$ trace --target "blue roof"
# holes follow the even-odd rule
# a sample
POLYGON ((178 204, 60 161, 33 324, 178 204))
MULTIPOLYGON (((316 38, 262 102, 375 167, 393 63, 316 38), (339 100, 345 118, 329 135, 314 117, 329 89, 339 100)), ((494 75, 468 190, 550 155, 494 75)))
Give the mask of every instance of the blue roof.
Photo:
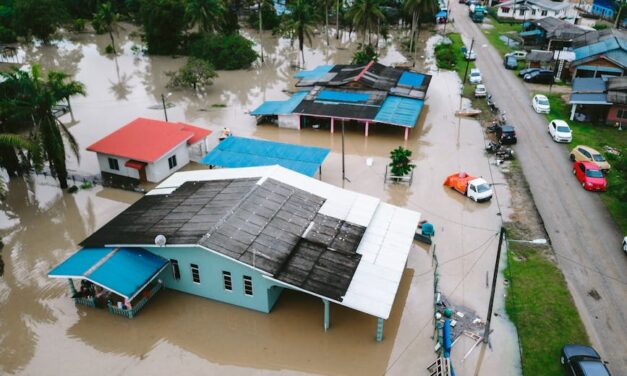
MULTIPOLYGON (((576 77, 572 82, 572 92, 594 92, 603 93, 606 89, 606 82, 601 78, 590 78, 576 77)), ((581 69, 581 67, 578 68, 581 69)))
POLYGON ((584 59, 593 56, 605 53, 609 51, 620 49, 627 51, 627 41, 616 37, 611 37, 595 43, 575 49, 576 60, 584 59))
POLYGON ((132 299, 169 261, 142 248, 83 248, 67 259, 48 273, 49 277, 86 279, 128 299, 132 299))
POLYGON ((392 124, 409 127, 414 127, 420 115, 424 101, 418 99, 395 96, 388 96, 383 103, 374 120, 378 122, 392 124))
POLYGON ((398 82, 398 85, 401 85, 413 87, 420 87, 424 81, 425 77, 425 75, 423 74, 411 72, 403 72, 398 82))
POLYGON ((294 78, 297 78, 309 80, 317 80, 321 78, 332 69, 335 65, 321 65, 311 70, 303 70, 293 75, 294 78))
POLYGON ((619 68, 610 67, 602 66, 584 65, 583 65, 575 67, 579 70, 593 71, 604 72, 619 73, 623 72, 623 70, 619 68))
POLYGON ((316 100, 328 101, 347 102, 354 102, 352 103, 361 102, 365 102, 369 99, 369 95, 365 93, 351 92, 340 91, 322 90, 317 97, 316 100))
POLYGON ((615 8, 615 7, 612 1, 608 0, 594 0, 593 3, 593 5, 609 9, 614 10, 615 8))
POLYGON ((331 149, 305 146, 246 138, 231 136, 222 141, 206 156, 202 159, 201 163, 224 167, 248 167, 278 165, 290 169, 308 176, 314 176, 331 149))
POLYGON ((612 104, 607 101, 607 93, 573 93, 570 98, 568 104, 587 104, 608 105, 612 104))
POLYGON ((281 115, 290 114, 301 102, 305 98, 309 91, 299 91, 294 94, 290 99, 283 101, 267 101, 263 103, 258 107, 249 114, 254 116, 263 115, 281 115))

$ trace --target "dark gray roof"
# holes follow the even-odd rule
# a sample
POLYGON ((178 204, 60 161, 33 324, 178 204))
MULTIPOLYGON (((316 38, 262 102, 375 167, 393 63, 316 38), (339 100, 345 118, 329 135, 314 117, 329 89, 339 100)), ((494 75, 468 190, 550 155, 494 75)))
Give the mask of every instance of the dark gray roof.
POLYGON ((627 32, 617 30, 613 28, 608 28, 606 29, 589 31, 573 39, 573 48, 577 48, 596 43, 603 40, 614 37, 622 39, 627 40, 627 32))
POLYGON ((586 33, 587 31, 569 22, 558 19, 554 17, 547 17, 534 21, 532 21, 536 26, 542 29, 546 32, 546 38, 551 39, 570 40, 578 36, 586 33))
POLYGON ((192 182, 186 182, 170 194, 145 196, 82 242, 83 247, 101 247, 107 244, 144 245, 153 243, 156 236, 160 234, 166 236, 167 244, 198 244, 263 271, 284 282, 325 297, 340 301, 346 292, 361 258, 356 251, 366 228, 318 213, 325 199, 287 184, 268 178, 259 184, 259 178, 192 182))
POLYGON ((578 77, 573 80, 572 85, 572 91, 578 93, 602 93, 606 91, 606 82, 601 78, 578 77))
POLYGON ((553 58, 553 51, 533 50, 532 49, 526 57, 526 60, 530 61, 545 62, 550 62, 553 58))

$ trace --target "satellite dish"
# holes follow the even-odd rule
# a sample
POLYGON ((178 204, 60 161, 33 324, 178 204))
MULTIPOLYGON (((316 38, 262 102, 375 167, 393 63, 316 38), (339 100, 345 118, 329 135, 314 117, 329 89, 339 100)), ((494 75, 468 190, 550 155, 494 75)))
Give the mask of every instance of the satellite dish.
POLYGON ((160 234, 156 236, 154 241, 156 246, 164 246, 166 243, 166 238, 165 236, 160 234))

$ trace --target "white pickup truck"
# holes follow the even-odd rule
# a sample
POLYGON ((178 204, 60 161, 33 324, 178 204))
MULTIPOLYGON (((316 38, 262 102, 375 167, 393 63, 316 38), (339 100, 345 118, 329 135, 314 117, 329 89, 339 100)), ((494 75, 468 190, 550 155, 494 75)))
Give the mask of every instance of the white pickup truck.
POLYGON ((464 172, 460 172, 451 175, 446 178, 444 185, 456 190, 457 191, 477 202, 487 201, 491 199, 493 195, 493 191, 491 185, 486 180, 468 175, 464 172))

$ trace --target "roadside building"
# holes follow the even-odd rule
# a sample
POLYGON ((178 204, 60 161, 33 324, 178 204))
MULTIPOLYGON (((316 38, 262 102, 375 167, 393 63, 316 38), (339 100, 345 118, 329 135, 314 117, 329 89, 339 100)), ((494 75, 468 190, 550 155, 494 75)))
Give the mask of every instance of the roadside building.
POLYGON ((607 116, 610 107, 612 103, 608 101, 606 81, 602 78, 584 77, 577 77, 572 82, 572 92, 568 102, 571 106, 571 111, 570 120, 600 122, 604 122, 607 116))
POLYGON ((298 90, 290 99, 283 101, 267 101, 251 112, 259 122, 268 121, 276 121, 280 127, 298 129, 305 127, 325 127, 334 132, 337 120, 363 124, 366 137, 370 126, 394 125, 405 128, 405 139, 408 139, 409 130, 415 126, 420 116, 430 82, 431 76, 401 68, 390 67, 373 62, 364 65, 323 65, 309 71, 301 71, 293 76, 298 79, 296 86, 298 90))
POLYGON ((607 124, 614 124, 627 125, 627 76, 617 77, 609 78, 607 82, 607 100, 613 104, 608 111, 607 120, 607 124))
POLYGON ((580 36, 574 41, 576 59, 571 63, 570 71, 572 77, 623 76, 627 67, 627 39, 624 33, 610 31, 603 33, 591 33, 580 36))
POLYGON ((497 5, 497 16, 499 19, 520 21, 523 22, 531 20, 536 20, 547 17, 563 18, 568 17, 574 17, 575 13, 572 4, 568 2, 556 2, 548 0, 509 0, 501 3, 497 5))
POLYGON ((538 49, 553 50, 561 50, 572 46, 573 39, 590 31, 570 22, 553 17, 545 17, 537 20, 527 21, 524 26, 525 31, 519 33, 526 47, 537 47, 538 49))
POLYGON ((551 69, 553 60, 553 51, 532 50, 526 55, 527 67, 546 68, 551 69))
POLYGON ((616 13, 615 8, 614 2, 610 0, 594 0, 591 8, 590 9, 591 13, 605 19, 613 19, 616 13))
POLYGON ((87 150, 96 152, 101 172, 104 178, 107 174, 134 179, 143 182, 159 182, 189 163, 190 159, 195 156, 200 157, 207 151, 206 139, 212 132, 208 130, 184 123, 173 123, 150 119, 137 118, 104 138, 89 146, 87 150))
POLYGON ((71 280, 88 281, 80 285, 96 285, 99 294, 104 290, 108 297, 105 305, 111 313, 133 317, 144 303, 163 287, 266 313, 270 312, 285 288, 319 297, 323 303, 325 331, 330 326, 330 304, 337 304, 377 317, 376 340, 383 339, 383 323, 390 315, 420 217, 419 213, 385 203, 376 198, 346 190, 276 165, 275 166, 191 171, 176 173, 82 242, 83 249, 69 257, 49 273, 50 277, 68 279, 76 303, 96 306, 103 305, 88 289, 77 289, 71 280))

